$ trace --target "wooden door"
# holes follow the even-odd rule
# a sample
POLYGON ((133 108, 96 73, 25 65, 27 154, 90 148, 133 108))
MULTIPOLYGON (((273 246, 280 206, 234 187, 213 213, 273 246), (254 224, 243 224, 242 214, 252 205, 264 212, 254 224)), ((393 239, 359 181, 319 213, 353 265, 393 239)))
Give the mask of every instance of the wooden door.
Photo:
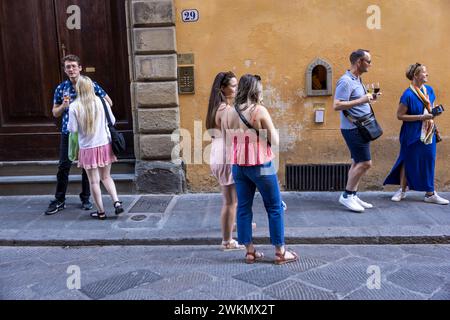
POLYGON ((99 83, 113 100, 113 111, 116 117, 118 129, 125 133, 128 149, 124 157, 133 159, 133 136, 130 99, 125 4, 123 0, 0 0, 0 7, 0 88, 0 161, 59 159, 59 128, 60 118, 54 119, 51 112, 54 88, 66 77, 61 66, 61 59, 64 54, 72 53, 81 57, 83 69, 83 73, 99 83), (80 29, 68 27, 67 21, 72 18, 74 12, 67 9, 74 5, 80 9, 80 29))
POLYGON ((0 130, 0 160, 57 159, 59 138, 51 110, 54 86, 61 80, 60 75, 58 48, 54 14, 54 5, 53 0, 0 0, 0 130))

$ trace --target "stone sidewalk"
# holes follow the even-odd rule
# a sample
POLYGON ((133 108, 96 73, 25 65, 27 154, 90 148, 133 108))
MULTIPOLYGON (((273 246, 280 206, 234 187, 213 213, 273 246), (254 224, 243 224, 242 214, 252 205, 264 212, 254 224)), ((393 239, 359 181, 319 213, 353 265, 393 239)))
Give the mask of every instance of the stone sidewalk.
MULTIPOLYGON (((167 244, 198 245, 219 244, 221 235, 220 222, 221 194, 186 194, 182 195, 130 195, 121 197, 124 202, 125 213, 118 217, 114 216, 110 198, 104 197, 109 215, 106 221, 93 220, 87 212, 79 209, 79 199, 75 196, 70 196, 66 201, 67 208, 52 216, 45 216, 44 212, 51 198, 50 196, 22 196, 0 197, 2 208, 0 214, 0 245, 70 246, 91 245, 163 245, 167 244)), ((363 214, 354 213, 346 210, 338 201, 339 193, 323 192, 319 193, 305 192, 303 193, 283 193, 283 199, 287 204, 288 208, 285 215, 285 234, 287 243, 296 244, 393 244, 426 243, 450 243, 450 207, 424 203, 422 193, 410 192, 405 200, 399 203, 390 202, 391 193, 377 192, 360 193, 361 198, 374 204, 375 208, 366 210, 363 214)), ((259 194, 255 196, 254 217, 257 227, 253 234, 256 243, 269 244, 267 217, 259 194)), ((450 194, 443 192, 441 196, 449 198, 450 194)))
MULTIPOLYGON (((291 245, 290 248, 296 251, 300 258, 294 263, 278 266, 273 263, 274 254, 272 246, 258 246, 265 256, 263 261, 250 265, 244 263, 244 251, 221 252, 216 246, 123 246, 61 248, 53 247, 0 247, 0 299, 83 300, 159 300, 157 307, 164 310, 163 300, 199 300, 194 305, 206 300, 386 300, 450 300, 450 245, 291 245)), ((280 307, 275 303, 275 311, 280 311, 280 307)), ((208 318, 215 319, 214 313, 208 318)))

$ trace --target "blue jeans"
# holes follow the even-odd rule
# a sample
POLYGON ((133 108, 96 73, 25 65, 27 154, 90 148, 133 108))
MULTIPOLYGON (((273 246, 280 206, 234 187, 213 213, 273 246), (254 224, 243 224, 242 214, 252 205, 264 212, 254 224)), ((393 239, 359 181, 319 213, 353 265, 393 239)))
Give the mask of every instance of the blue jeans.
POLYGON ((238 201, 237 212, 237 223, 238 243, 248 245, 252 243, 252 227, 251 225, 253 216, 252 207, 255 192, 257 188, 261 195, 268 215, 269 223, 269 227, 271 243, 276 246, 280 246, 284 245, 284 211, 282 208, 280 191, 277 176, 271 162, 262 165, 250 167, 234 165, 232 167, 232 172, 236 187, 238 201))

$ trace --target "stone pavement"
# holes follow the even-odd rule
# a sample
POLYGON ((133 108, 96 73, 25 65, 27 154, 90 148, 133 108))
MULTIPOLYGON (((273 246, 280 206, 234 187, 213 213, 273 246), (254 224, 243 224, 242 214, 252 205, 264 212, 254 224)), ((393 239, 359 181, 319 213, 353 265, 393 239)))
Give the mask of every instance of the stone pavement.
MULTIPOLYGON (((221 198, 220 194, 187 194, 183 195, 130 195, 121 197, 124 202, 125 213, 118 217, 114 216, 111 202, 108 197, 103 197, 109 213, 108 220, 102 221, 91 219, 88 212, 80 210, 78 197, 70 195, 66 202, 68 208, 52 216, 45 216, 44 212, 51 198, 50 196, 22 196, 0 197, 2 208, 0 214, 0 245, 44 245, 67 246, 90 245, 164 245, 168 244, 189 245, 211 245, 220 243, 220 218, 221 198)), ((360 193, 361 198, 374 204, 375 208, 360 214, 351 212, 338 203, 339 193, 320 193, 307 192, 303 193, 283 193, 283 198, 288 207, 285 216, 285 232, 287 244, 389 244, 450 243, 450 207, 424 203, 422 193, 409 193, 407 198, 398 204, 390 201, 392 193, 376 192, 360 193)), ((269 244, 267 216, 260 197, 257 193, 254 208, 254 221, 258 224, 254 234, 255 242, 269 244)), ((442 197, 450 198, 450 194, 443 192, 442 197)))
MULTIPOLYGON (((66 209, 53 216, 43 215, 51 196, 24 196, 0 197, 2 204, 0 215, 0 299, 138 299, 161 300, 206 300, 395 299, 450 299, 450 207, 423 203, 422 193, 410 193, 404 201, 397 203, 390 202, 391 193, 369 192, 360 194, 361 198, 374 204, 375 208, 360 214, 349 212, 337 202, 340 193, 282 193, 288 207, 285 218, 287 244, 300 254, 300 261, 283 266, 274 266, 273 248, 269 244, 267 218, 260 196, 256 196, 254 208, 254 221, 258 224, 254 234, 255 241, 267 257, 262 262, 248 265, 243 262, 244 251, 223 252, 217 249, 220 242, 220 218, 221 194, 152 195, 134 195, 122 196, 126 212, 118 218, 110 214, 106 221, 90 219, 89 212, 80 210, 78 197, 68 196, 66 209), (73 271, 80 274, 80 289, 70 290, 67 285, 73 271)), ((110 200, 104 197, 108 212, 113 212, 110 200)))
MULTIPOLYGON (((406 300, 427 299, 450 300, 450 245, 293 245, 289 247, 299 253, 300 261, 282 266, 273 265, 273 248, 269 246, 258 246, 266 256, 263 261, 250 265, 243 263, 244 251, 221 252, 216 246, 148 246, 59 248, 55 247, 0 247, 0 299, 52 299, 83 300, 94 299, 117 300, 233 300, 357 300, 361 299, 406 300)), ((164 304, 157 307, 164 309, 164 304)))

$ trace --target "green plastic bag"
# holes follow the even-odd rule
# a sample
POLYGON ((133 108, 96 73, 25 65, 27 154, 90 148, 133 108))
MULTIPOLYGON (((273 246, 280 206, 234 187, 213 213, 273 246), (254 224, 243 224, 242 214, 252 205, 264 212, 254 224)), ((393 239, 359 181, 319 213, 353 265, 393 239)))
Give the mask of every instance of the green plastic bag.
POLYGON ((71 162, 76 161, 78 158, 79 147, 78 140, 78 133, 71 133, 73 132, 69 133, 68 153, 68 157, 71 162))

